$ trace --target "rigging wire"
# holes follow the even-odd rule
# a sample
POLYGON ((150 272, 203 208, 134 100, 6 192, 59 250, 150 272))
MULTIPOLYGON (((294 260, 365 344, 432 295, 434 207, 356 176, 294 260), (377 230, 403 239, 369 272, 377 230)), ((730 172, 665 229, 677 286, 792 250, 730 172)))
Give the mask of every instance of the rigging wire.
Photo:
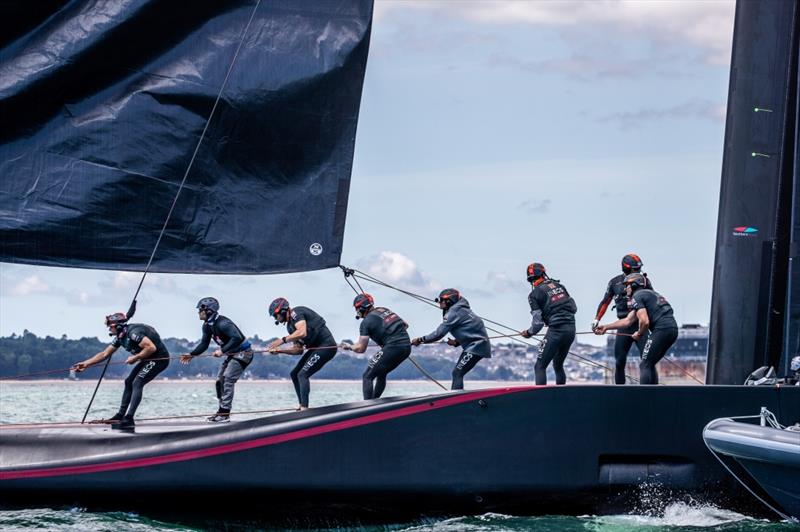
MULTIPOLYGON (((216 98, 183 176, 170 208, 163 224, 144 271, 137 287, 127 314, 129 320, 136 311, 136 301, 148 272, 175 208, 181 192, 187 179, 217 108, 223 92, 227 84, 236 61, 254 17, 260 5, 261 0, 257 0, 249 19, 242 33, 241 37, 216 98)), ((84 414, 82 423, 85 421, 108 366, 111 356, 109 356, 84 414)))
MULTIPOLYGON (((340 266, 344 272, 352 272, 351 275, 355 278, 359 277, 363 280, 369 281, 384 287, 400 292, 431 306, 438 307, 434 301, 418 294, 396 287, 362 271, 352 268, 348 268, 340 266)), ((603 364, 594 361, 570 351, 569 354, 588 365, 611 372, 611 368, 603 364)), ((489 323, 508 330, 516 331, 516 329, 509 326, 481 316, 478 317, 489 323)), ((535 345, 518 338, 510 338, 514 341, 532 347, 535 345)), ((631 382, 639 383, 638 379, 626 374, 626 376, 631 382)), ((503 332, 487 326, 488 330, 501 334, 503 332)), ((541 339, 531 338, 535 341, 541 343, 541 339)))

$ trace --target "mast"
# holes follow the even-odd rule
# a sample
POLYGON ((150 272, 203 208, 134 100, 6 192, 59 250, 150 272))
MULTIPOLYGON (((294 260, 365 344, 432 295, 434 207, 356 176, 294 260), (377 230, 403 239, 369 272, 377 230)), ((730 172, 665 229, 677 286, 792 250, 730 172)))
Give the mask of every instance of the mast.
POLYGON ((767 0, 760 2, 737 2, 728 101, 710 325, 708 365, 706 380, 708 384, 741 384, 753 369, 764 365, 779 366, 781 360, 788 361, 789 353, 797 349, 800 308, 800 279, 798 247, 792 244, 800 235, 796 197, 798 82, 798 7, 796 3, 779 0, 767 0))

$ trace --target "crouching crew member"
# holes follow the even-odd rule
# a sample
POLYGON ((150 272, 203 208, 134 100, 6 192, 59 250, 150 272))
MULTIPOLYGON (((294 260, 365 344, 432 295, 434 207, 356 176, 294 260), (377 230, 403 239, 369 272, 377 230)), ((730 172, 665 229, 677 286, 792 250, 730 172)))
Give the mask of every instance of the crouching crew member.
MULTIPOLYGON (((592 331, 596 328, 610 304, 613 300, 618 319, 625 318, 632 310, 629 306, 626 288, 623 282, 626 276, 632 273, 641 273, 642 262, 638 255, 628 254, 623 257, 621 263, 623 273, 612 278, 609 282, 603 298, 598 307, 596 315, 592 325, 592 331)), ((631 336, 639 329, 638 323, 635 319, 631 326, 620 330, 621 334, 616 336, 614 345, 615 367, 615 384, 625 384, 626 380, 625 370, 628 354, 633 344, 636 344, 641 358, 648 335, 647 330, 635 343, 631 336)), ((646 274, 643 273, 647 282, 647 289, 654 289, 646 274)))
POLYGON ((647 280, 642 273, 633 273, 625 277, 624 282, 630 301, 631 311, 627 317, 606 325, 599 325, 596 330, 596 334, 602 334, 609 330, 620 330, 629 327, 638 319, 638 330, 632 334, 633 341, 637 341, 646 333, 649 327, 650 334, 645 344, 640 365, 640 384, 658 384, 658 377, 656 365, 667 352, 678 337, 678 327, 673 315, 673 309, 665 298, 653 290, 647 287, 647 280))
POLYGON ((412 345, 417 346, 423 343, 430 343, 437 342, 450 332, 454 339, 448 339, 447 343, 452 346, 461 346, 463 350, 452 372, 452 390, 463 390, 463 378, 483 358, 491 358, 491 347, 483 320, 472 311, 468 302, 457 290, 450 288, 442 291, 436 300, 443 312, 443 322, 435 331, 427 335, 412 340, 412 345))
POLYGON ((118 413, 106 421, 113 422, 112 429, 119 430, 133 430, 135 426, 134 415, 142 399, 144 386, 168 367, 170 354, 153 327, 143 324, 127 324, 128 318, 124 313, 116 313, 105 317, 105 323, 113 339, 110 345, 101 352, 86 360, 78 363, 72 368, 78 373, 110 357, 121 346, 132 354, 126 360, 126 364, 136 364, 124 381, 124 390, 118 413))
POLYGON ((309 407, 310 377, 320 370, 329 361, 334 357, 337 352, 336 343, 323 318, 311 309, 301 306, 292 308, 287 300, 283 298, 277 298, 270 304, 269 313, 275 320, 276 325, 285 323, 289 334, 272 342, 269 347, 269 352, 275 354, 303 355, 290 374, 299 403, 298 410, 304 410, 309 407), (280 350, 280 346, 289 343, 293 346, 280 350))
POLYGON ((365 400, 381 397, 386 385, 386 376, 401 364, 411 353, 411 344, 407 329, 408 325, 397 314, 386 308, 374 306, 374 300, 371 295, 365 293, 356 295, 353 303, 358 319, 363 319, 360 328, 359 339, 354 345, 342 344, 340 348, 364 354, 371 339, 382 348, 370 358, 367 368, 363 375, 363 396, 365 400))
POLYGON ((538 333, 545 326, 549 327, 539 347, 539 352, 535 365, 535 381, 537 385, 545 385, 547 381, 546 369, 552 360, 557 385, 566 384, 566 374, 564 370, 564 363, 576 334, 575 317, 577 305, 560 281, 549 278, 543 265, 539 263, 532 263, 526 268, 527 280, 533 287, 528 297, 532 317, 531 326, 526 330, 521 331, 522 337, 529 338, 538 333))
POLYGON ((220 367, 215 384, 218 401, 218 412, 207 419, 211 422, 229 422, 235 385, 253 359, 253 351, 250 343, 238 327, 228 318, 219 314, 220 306, 218 300, 212 297, 208 297, 200 300, 197 305, 199 319, 203 321, 201 342, 195 349, 181 357, 181 363, 188 364, 192 358, 206 351, 212 339, 220 347, 212 353, 214 357, 226 356, 220 367))

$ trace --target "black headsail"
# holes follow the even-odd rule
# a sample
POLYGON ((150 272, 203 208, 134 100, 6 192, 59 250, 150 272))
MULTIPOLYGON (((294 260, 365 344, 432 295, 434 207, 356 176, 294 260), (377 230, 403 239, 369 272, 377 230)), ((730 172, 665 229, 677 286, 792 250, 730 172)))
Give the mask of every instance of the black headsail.
POLYGON ((800 8, 797 3, 780 0, 765 0, 758 2, 741 1, 737 3, 725 139, 712 303, 707 382, 714 384, 740 384, 754 368, 767 364, 785 370, 789 359, 798 349, 800 326, 800 209, 798 191, 798 43, 800 35, 800 8))
POLYGON ((198 1, 142 0, 105 3, 82 1, 48 1, 0 7, 0 261, 31 264, 128 270, 143 270, 238 47, 242 45, 152 265, 151 272, 271 273, 318 269, 339 265, 360 99, 366 65, 372 16, 372 0, 204 0, 198 1))

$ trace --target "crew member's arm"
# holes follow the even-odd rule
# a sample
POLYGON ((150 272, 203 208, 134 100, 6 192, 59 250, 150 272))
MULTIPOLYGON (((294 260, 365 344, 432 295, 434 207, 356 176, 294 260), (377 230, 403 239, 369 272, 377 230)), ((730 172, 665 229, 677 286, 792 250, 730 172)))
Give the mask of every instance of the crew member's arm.
POLYGON ((268 348, 273 353, 280 346, 286 343, 299 341, 307 336, 307 324, 306 320, 302 320, 295 323, 296 330, 292 333, 288 335, 273 341, 268 348))
POLYGON ((447 316, 437 329, 430 334, 415 338, 411 342, 413 346, 417 346, 423 343, 431 343, 439 341, 455 327, 458 317, 454 312, 448 312, 447 316))
POLYGON ((112 355, 119 347, 112 344, 107 346, 104 350, 85 360, 81 362, 75 364, 72 369, 78 372, 81 372, 90 367, 104 360, 112 355))
POLYGON ((286 348, 269 348, 268 351, 271 354, 283 354, 296 355, 301 354, 304 350, 303 345, 297 342, 293 342, 291 346, 286 348))
POLYGON ((610 281, 608 285, 603 298, 600 303, 598 307, 594 321, 592 323, 592 331, 598 326, 600 321, 607 310, 614 296, 612 283, 610 281))
POLYGON ((639 327, 637 331, 631 336, 634 341, 638 341, 648 328, 650 323, 649 320, 649 316, 645 308, 641 308, 636 311, 636 316, 639 321, 639 327))
POLYGON ((188 364, 192 358, 201 354, 206 351, 210 344, 212 331, 210 326, 204 322, 202 329, 203 334, 200 342, 192 351, 181 356, 179 361, 183 364, 188 364))
POLYGON ((370 337, 368 336, 360 336, 357 342, 353 344, 341 344, 341 348, 345 350, 350 350, 356 353, 363 353, 366 351, 370 337))
POLYGON ((226 354, 237 349, 246 339, 243 334, 233 322, 227 319, 219 320, 217 324, 221 333, 230 338, 219 350, 222 354, 226 354))
POLYGON ((141 349, 137 354, 129 356, 126 360, 126 364, 133 364, 139 361, 147 358, 151 356, 157 349, 155 345, 147 336, 143 336, 139 343, 141 349))
POLYGON ((529 328, 520 332, 521 336, 525 338, 529 338, 537 334, 545 325, 542 316, 542 311, 537 301, 533 297, 529 297, 529 303, 531 310, 531 324, 529 328))
POLYGON ((605 325, 600 325, 593 331, 600 336, 609 330, 613 330, 630 327, 634 322, 638 313, 645 309, 639 309, 639 311, 631 311, 626 317, 605 325))

